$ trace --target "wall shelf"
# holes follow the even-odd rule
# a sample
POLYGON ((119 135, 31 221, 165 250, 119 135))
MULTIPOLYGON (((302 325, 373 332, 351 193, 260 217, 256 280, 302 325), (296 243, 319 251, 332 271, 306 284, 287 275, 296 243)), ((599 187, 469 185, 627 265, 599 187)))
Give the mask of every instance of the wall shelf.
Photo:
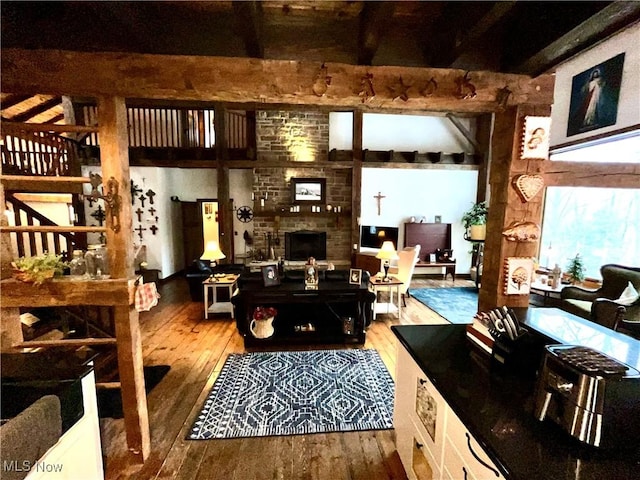
POLYGON ((351 217, 351 210, 344 210, 341 212, 318 212, 304 211, 296 212, 268 210, 259 210, 254 212, 254 217, 258 217, 269 218, 278 216, 283 217, 301 217, 303 216, 307 218, 313 217, 322 218, 326 218, 351 217))

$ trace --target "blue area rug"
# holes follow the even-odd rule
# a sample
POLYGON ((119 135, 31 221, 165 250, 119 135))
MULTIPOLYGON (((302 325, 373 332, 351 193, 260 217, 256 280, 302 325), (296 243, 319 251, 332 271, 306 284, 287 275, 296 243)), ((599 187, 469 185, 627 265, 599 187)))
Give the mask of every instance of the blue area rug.
POLYGON ((261 352, 229 355, 187 438, 197 440, 319 433, 342 431, 390 429, 393 425, 394 383, 377 351, 351 349, 290 352, 261 352))
POLYGON ((476 288, 472 287, 461 287, 457 288, 432 288, 410 289, 409 294, 450 322, 456 324, 467 324, 473 322, 473 318, 478 310, 478 293, 476 288))

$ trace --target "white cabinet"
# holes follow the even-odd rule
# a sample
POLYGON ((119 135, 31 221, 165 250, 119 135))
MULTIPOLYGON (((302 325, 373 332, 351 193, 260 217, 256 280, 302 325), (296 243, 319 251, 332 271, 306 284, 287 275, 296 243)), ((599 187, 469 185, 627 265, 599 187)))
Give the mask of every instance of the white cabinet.
POLYGON ((61 436, 57 443, 50 448, 31 468, 26 480, 76 480, 80 479, 97 480, 104 478, 97 404, 94 372, 90 371, 82 380, 84 414, 70 429, 61 436))
POLYGON ((434 480, 438 479, 455 480, 483 480, 491 478, 499 480, 503 478, 493 463, 448 405, 444 399, 404 347, 398 343, 396 382, 396 394, 394 408, 394 426, 396 430, 397 449, 409 480, 434 480))

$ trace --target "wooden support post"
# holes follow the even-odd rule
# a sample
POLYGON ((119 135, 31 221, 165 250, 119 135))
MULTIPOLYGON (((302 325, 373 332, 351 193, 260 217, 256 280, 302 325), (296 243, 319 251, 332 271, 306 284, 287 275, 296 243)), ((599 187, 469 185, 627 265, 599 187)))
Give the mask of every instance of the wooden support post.
MULTIPOLYGON (((99 134, 104 192, 108 192, 107 184, 112 176, 117 181, 120 207, 118 221, 119 229, 114 232, 112 215, 107 216, 107 229, 106 233, 111 277, 115 279, 125 279, 133 277, 134 269, 131 202, 126 107, 124 99, 119 97, 99 97, 98 102, 99 134)), ((144 382, 140 328, 138 314, 127 302, 114 305, 118 358, 119 375, 122 386, 122 396, 125 426, 128 447, 135 461, 142 463, 150 454, 150 435, 148 414, 144 382)))
MULTIPOLYGON (((14 345, 22 341, 23 337, 21 327, 18 308, 8 308, 3 306, 0 310, 0 351, 11 351, 14 345)), ((12 278, 12 269, 11 262, 14 258, 14 254, 12 250, 9 232, 2 232, 0 235, 0 279, 12 278)), ((0 182, 0 205, 5 206, 4 186, 0 182)), ((0 214, 0 226, 7 226, 8 222, 7 218, 4 214, 0 214)), ((2 167, 0 165, 0 173, 2 167)))
POLYGON ((226 113, 224 107, 220 105, 215 107, 215 138, 217 165, 217 182, 219 218, 219 241, 220 247, 227 257, 228 263, 233 263, 233 212, 230 198, 229 175, 229 168, 226 161, 228 160, 228 151, 226 137, 226 113))
POLYGON ((360 228, 358 221, 361 215, 360 205, 361 206, 362 167, 363 155, 362 145, 363 131, 363 113, 360 109, 353 112, 353 139, 352 144, 353 158, 352 181, 352 191, 351 244, 359 245, 360 228))
POLYGON ((529 221, 540 224, 542 216, 542 191, 526 203, 522 202, 512 184, 512 180, 516 175, 527 174, 541 174, 544 160, 535 159, 527 160, 520 160, 520 148, 525 115, 535 115, 544 116, 550 114, 550 106, 520 105, 495 114, 494 130, 492 142, 492 159, 490 177, 491 192, 484 255, 482 281, 479 297, 479 311, 485 311, 499 306, 520 307, 528 307, 529 295, 504 295, 505 278, 504 267, 507 257, 536 257, 538 247, 537 243, 508 242, 501 232, 514 221, 529 221))

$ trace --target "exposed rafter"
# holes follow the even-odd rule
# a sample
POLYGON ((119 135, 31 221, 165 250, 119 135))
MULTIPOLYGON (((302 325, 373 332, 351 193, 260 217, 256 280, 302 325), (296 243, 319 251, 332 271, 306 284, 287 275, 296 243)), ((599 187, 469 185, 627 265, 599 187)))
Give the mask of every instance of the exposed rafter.
POLYGON ((640 20, 640 1, 615 1, 584 22, 538 52, 522 63, 509 69, 515 71, 523 71, 528 72, 533 76, 544 72, 566 59, 629 24, 632 19, 640 20))
POLYGON ((235 0, 232 2, 235 15, 235 19, 238 30, 243 38, 247 55, 254 58, 264 58, 263 21, 262 4, 258 1, 241 1, 235 0))
POLYGON ((31 96, 27 95, 22 95, 10 94, 3 99, 1 103, 1 108, 4 110, 10 108, 31 98, 31 96))
POLYGON ((59 95, 44 102, 40 103, 33 107, 17 115, 13 116, 10 120, 16 122, 26 122, 38 115, 56 106, 61 104, 62 100, 59 95))
POLYGON ((366 2, 360 14, 360 22, 358 40, 357 63, 360 65, 371 65, 374 57, 379 46, 385 28, 388 24, 393 15, 394 9, 394 2, 380 1, 382 2, 366 2))

